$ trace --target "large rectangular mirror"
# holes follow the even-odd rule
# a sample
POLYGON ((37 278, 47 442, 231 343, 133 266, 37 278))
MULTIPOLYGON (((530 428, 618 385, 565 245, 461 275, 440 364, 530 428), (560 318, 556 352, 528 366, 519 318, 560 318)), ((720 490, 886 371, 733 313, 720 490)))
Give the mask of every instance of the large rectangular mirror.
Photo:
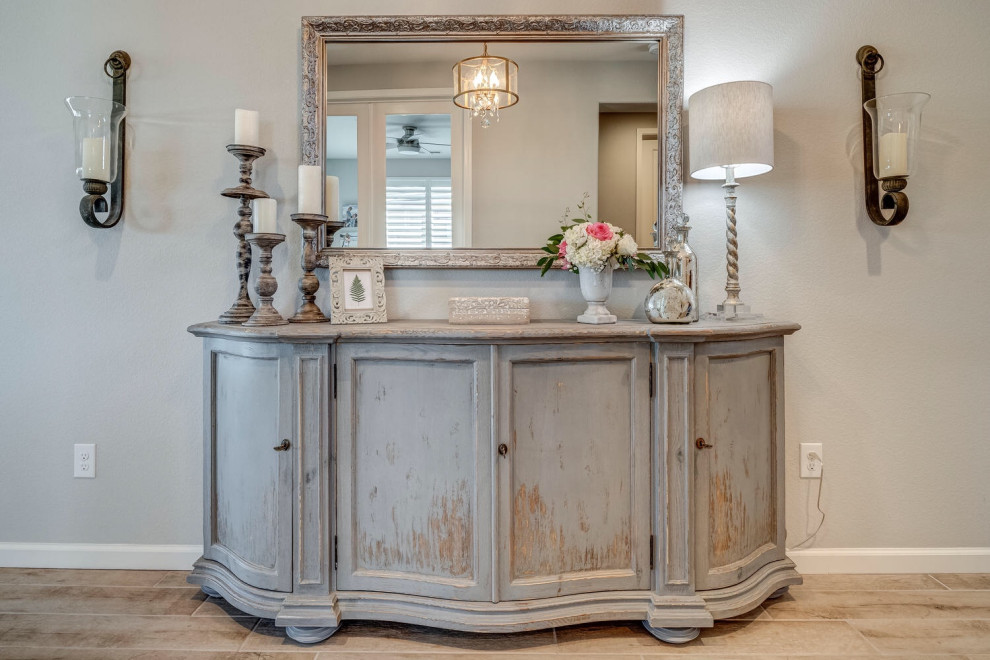
POLYGON ((546 238, 557 231, 565 206, 573 209, 586 192, 592 215, 627 229, 643 249, 659 249, 670 225, 681 223, 682 16, 505 16, 501 17, 303 17, 303 163, 323 166, 327 175, 326 212, 346 223, 331 240, 323 239, 320 264, 341 250, 366 252, 383 257, 388 267, 534 267, 546 238), (490 55, 504 57, 518 65, 518 103, 501 107, 488 123, 455 105, 454 63, 481 55, 486 46, 490 55))

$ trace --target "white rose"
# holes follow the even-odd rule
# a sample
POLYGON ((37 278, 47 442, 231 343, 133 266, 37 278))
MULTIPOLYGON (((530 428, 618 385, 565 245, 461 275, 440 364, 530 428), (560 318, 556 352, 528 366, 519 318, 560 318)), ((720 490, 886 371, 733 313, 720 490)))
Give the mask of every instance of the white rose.
POLYGON ((638 246, 632 236, 625 234, 618 242, 617 247, 619 254, 626 256, 633 256, 637 254, 638 250, 638 246))

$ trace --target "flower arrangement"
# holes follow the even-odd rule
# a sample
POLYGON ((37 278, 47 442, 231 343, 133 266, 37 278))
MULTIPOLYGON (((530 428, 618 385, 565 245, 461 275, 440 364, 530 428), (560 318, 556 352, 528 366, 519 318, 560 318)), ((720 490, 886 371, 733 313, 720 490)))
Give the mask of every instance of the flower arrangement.
POLYGON ((541 269, 541 277, 554 266, 577 273, 583 268, 598 273, 610 264, 614 267, 629 269, 638 268, 646 271, 651 277, 667 275, 667 268, 663 263, 655 261, 646 253, 640 252, 635 240, 622 229, 607 222, 593 221, 585 206, 588 196, 586 192, 577 208, 582 217, 569 218, 570 208, 565 209, 564 220, 573 224, 561 224, 561 232, 550 237, 541 249, 548 254, 537 262, 541 269))

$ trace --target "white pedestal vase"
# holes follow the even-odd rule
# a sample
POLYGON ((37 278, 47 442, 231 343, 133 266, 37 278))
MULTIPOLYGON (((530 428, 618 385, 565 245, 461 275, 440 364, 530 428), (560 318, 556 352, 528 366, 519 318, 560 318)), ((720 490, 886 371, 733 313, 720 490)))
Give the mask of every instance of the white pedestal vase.
POLYGON ((577 322, 592 324, 606 324, 615 323, 617 318, 607 310, 605 304, 611 292, 613 268, 611 263, 598 273, 584 267, 578 271, 581 291, 584 299, 588 302, 588 306, 584 313, 577 317, 577 322))

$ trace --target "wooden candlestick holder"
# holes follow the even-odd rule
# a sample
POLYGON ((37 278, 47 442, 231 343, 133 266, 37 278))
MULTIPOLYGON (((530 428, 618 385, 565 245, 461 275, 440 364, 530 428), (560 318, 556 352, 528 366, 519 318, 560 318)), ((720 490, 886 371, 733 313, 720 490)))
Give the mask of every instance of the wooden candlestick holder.
POLYGON ((288 323, 272 305, 273 298, 278 287, 276 278, 272 274, 272 249, 285 240, 285 234, 265 233, 248 233, 245 237, 250 244, 258 247, 260 251, 258 259, 260 266, 260 272, 255 289, 259 299, 259 306, 250 317, 242 324, 246 326, 269 326, 282 325, 288 323))
POLYGON ((293 221, 302 228, 302 247, 301 266, 304 272, 299 281, 298 286, 299 290, 302 294, 302 302, 296 312, 288 321, 296 323, 307 323, 328 322, 329 320, 315 303, 315 295, 319 287, 319 282, 315 274, 318 229, 328 224, 326 214, 298 213, 290 216, 293 221))
POLYGON ((227 151, 239 159, 240 186, 224 189, 220 194, 225 197, 240 199, 240 205, 237 212, 238 216, 233 232, 238 242, 236 253, 236 264, 239 284, 238 297, 229 309, 220 316, 219 322, 223 324, 241 324, 250 319, 256 310, 248 295, 248 278, 250 273, 252 257, 250 247, 244 237, 252 230, 252 216, 251 200, 270 197, 265 192, 255 189, 251 185, 254 161, 265 154, 265 149, 257 146, 231 144, 226 147, 227 151))

